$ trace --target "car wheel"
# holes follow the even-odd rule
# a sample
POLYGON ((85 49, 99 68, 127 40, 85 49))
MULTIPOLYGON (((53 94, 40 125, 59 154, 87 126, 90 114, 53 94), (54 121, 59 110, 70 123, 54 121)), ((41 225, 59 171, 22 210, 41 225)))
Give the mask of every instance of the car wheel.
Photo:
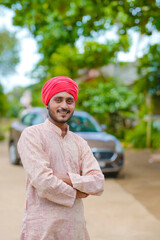
POLYGON ((119 172, 112 172, 111 175, 111 177, 116 178, 118 177, 119 172))
POLYGON ((104 174, 105 178, 109 178, 107 177, 111 178, 109 177, 113 178, 117 178, 117 177, 119 173, 120 172, 108 172, 110 173, 106 173, 104 174))
POLYGON ((16 146, 14 142, 11 142, 9 147, 9 151, 10 163, 14 165, 20 164, 19 163, 19 157, 17 155, 17 151, 16 146))

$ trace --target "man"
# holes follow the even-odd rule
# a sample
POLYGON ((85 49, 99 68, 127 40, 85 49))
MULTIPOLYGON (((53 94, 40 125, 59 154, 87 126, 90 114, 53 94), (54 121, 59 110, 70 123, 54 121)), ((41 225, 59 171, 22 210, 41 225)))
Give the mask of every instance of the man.
POLYGON ((27 176, 26 199, 25 213, 23 222, 23 226, 21 236, 21 240, 89 240, 84 217, 82 199, 90 195, 99 195, 103 192, 104 182, 104 178, 99 166, 90 149, 86 141, 79 136, 71 132, 66 122, 70 119, 74 111, 78 93, 78 84, 71 79, 63 76, 59 76, 51 79, 45 83, 42 89, 42 100, 48 109, 49 117, 44 123, 26 128, 21 135, 18 145, 18 150, 27 176))

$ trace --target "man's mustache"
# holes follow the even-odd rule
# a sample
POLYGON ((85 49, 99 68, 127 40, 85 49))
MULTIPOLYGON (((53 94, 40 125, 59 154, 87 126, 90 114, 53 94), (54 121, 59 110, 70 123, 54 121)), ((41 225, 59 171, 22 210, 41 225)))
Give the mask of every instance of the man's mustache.
POLYGON ((70 113, 70 110, 69 109, 65 109, 61 108, 62 109, 58 109, 57 112, 59 112, 70 113))

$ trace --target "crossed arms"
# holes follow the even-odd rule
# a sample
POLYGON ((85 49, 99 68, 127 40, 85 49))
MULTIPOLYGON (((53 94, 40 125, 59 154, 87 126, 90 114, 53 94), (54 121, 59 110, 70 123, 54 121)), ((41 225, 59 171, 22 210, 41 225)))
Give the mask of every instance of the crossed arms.
MULTIPOLYGON (((55 176, 59 179, 60 179, 67 184, 72 187, 73 187, 73 185, 69 176, 67 175, 55 174, 55 176)), ((76 198, 86 198, 86 197, 90 195, 88 194, 87 194, 78 190, 76 190, 76 198)))

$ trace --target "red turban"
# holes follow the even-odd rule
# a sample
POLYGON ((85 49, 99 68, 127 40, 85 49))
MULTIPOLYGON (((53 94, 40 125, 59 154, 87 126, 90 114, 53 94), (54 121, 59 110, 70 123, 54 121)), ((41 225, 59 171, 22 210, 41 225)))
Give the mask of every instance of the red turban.
POLYGON ((42 88, 42 100, 45 105, 47 105, 50 99, 56 94, 60 92, 67 92, 73 95, 76 104, 78 93, 78 84, 76 82, 69 78, 64 76, 57 76, 47 81, 42 88))

